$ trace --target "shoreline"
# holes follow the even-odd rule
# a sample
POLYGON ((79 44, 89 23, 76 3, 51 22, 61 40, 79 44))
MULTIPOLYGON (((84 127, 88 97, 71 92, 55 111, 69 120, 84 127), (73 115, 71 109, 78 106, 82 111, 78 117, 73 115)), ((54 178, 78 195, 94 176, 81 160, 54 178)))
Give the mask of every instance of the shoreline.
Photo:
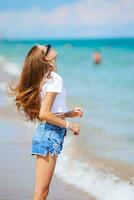
MULTIPOLYGON (((87 149, 85 150, 81 150, 80 146, 78 145, 78 141, 74 140, 73 140, 72 144, 73 146, 77 146, 77 148, 73 149, 71 149, 71 155, 72 159, 76 159, 76 158, 81 162, 85 162, 93 165, 96 170, 99 171, 106 173, 106 174, 111 172, 112 174, 116 176, 122 180, 126 181, 130 181, 131 183, 131 178, 134 178, 134 165, 132 164, 126 163, 122 161, 111 159, 106 158, 99 156, 98 156, 93 152, 91 148, 90 148, 87 153, 87 149), (78 157, 77 152, 79 152, 79 156, 78 157)), ((81 146, 83 145, 85 144, 81 144, 81 146)))

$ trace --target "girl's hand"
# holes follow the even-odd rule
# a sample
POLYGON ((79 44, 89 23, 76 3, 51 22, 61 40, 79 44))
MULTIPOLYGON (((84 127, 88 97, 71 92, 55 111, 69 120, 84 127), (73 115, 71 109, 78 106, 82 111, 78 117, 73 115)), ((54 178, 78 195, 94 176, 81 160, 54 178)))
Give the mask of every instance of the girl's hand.
POLYGON ((70 131, 75 135, 79 135, 80 127, 81 126, 77 123, 70 123, 70 131))
POLYGON ((82 117, 83 113, 83 109, 80 107, 75 107, 71 112, 71 116, 72 118, 77 117, 82 117))

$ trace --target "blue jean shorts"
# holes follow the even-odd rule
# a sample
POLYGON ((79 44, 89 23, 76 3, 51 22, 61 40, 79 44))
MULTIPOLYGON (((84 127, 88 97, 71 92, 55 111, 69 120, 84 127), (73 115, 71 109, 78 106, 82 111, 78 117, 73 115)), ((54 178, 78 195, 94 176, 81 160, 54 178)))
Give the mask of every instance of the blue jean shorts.
POLYGON ((34 132, 33 136, 32 137, 32 150, 30 154, 31 155, 41 155, 46 156, 49 152, 51 155, 52 156, 57 156, 59 155, 63 147, 64 137, 66 136, 67 130, 66 128, 54 125, 47 122, 41 122, 37 127, 34 132))

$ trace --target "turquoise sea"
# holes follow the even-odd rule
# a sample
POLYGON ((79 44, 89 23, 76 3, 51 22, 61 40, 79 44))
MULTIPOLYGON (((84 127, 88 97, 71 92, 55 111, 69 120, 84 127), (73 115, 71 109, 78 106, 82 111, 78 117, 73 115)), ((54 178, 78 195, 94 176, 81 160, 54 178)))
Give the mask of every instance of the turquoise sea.
MULTIPOLYGON (((114 39, 106 39, 62 40, 6 40, 0 41, 0 68, 12 77, 17 75, 22 66, 25 56, 33 44, 42 44, 51 43, 58 52, 57 64, 58 68, 58 72, 64 79, 67 91, 67 104, 69 110, 76 106, 81 106, 84 110, 83 118, 79 119, 73 119, 71 120, 79 122, 81 126, 80 139, 76 139, 75 143, 80 150, 90 155, 90 149, 97 156, 101 158, 122 162, 126 164, 134 165, 134 88, 134 39, 114 39), (101 53, 102 61, 100 65, 95 65, 92 60, 92 53, 97 49, 101 53)), ((0 89, 3 90, 4 86, 4 77, 0 82, 0 89)), ((6 103, 3 98, 0 104, 1 108, 6 103)), ((81 160, 77 155, 76 161, 81 160)), ((121 200, 130 200, 125 198, 121 200)), ((72 149, 77 147, 71 146, 72 149)))

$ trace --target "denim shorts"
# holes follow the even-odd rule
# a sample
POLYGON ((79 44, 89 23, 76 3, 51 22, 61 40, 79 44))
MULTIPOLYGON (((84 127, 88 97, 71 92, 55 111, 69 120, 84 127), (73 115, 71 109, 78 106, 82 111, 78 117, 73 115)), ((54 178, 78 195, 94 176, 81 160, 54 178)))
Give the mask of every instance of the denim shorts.
POLYGON ((31 155, 41 155, 46 156, 49 152, 51 155, 52 156, 58 156, 60 153, 63 147, 64 137, 67 133, 67 129, 66 128, 54 125, 47 122, 40 122, 40 123, 35 130, 33 135, 32 138, 32 150, 30 154, 31 155))

